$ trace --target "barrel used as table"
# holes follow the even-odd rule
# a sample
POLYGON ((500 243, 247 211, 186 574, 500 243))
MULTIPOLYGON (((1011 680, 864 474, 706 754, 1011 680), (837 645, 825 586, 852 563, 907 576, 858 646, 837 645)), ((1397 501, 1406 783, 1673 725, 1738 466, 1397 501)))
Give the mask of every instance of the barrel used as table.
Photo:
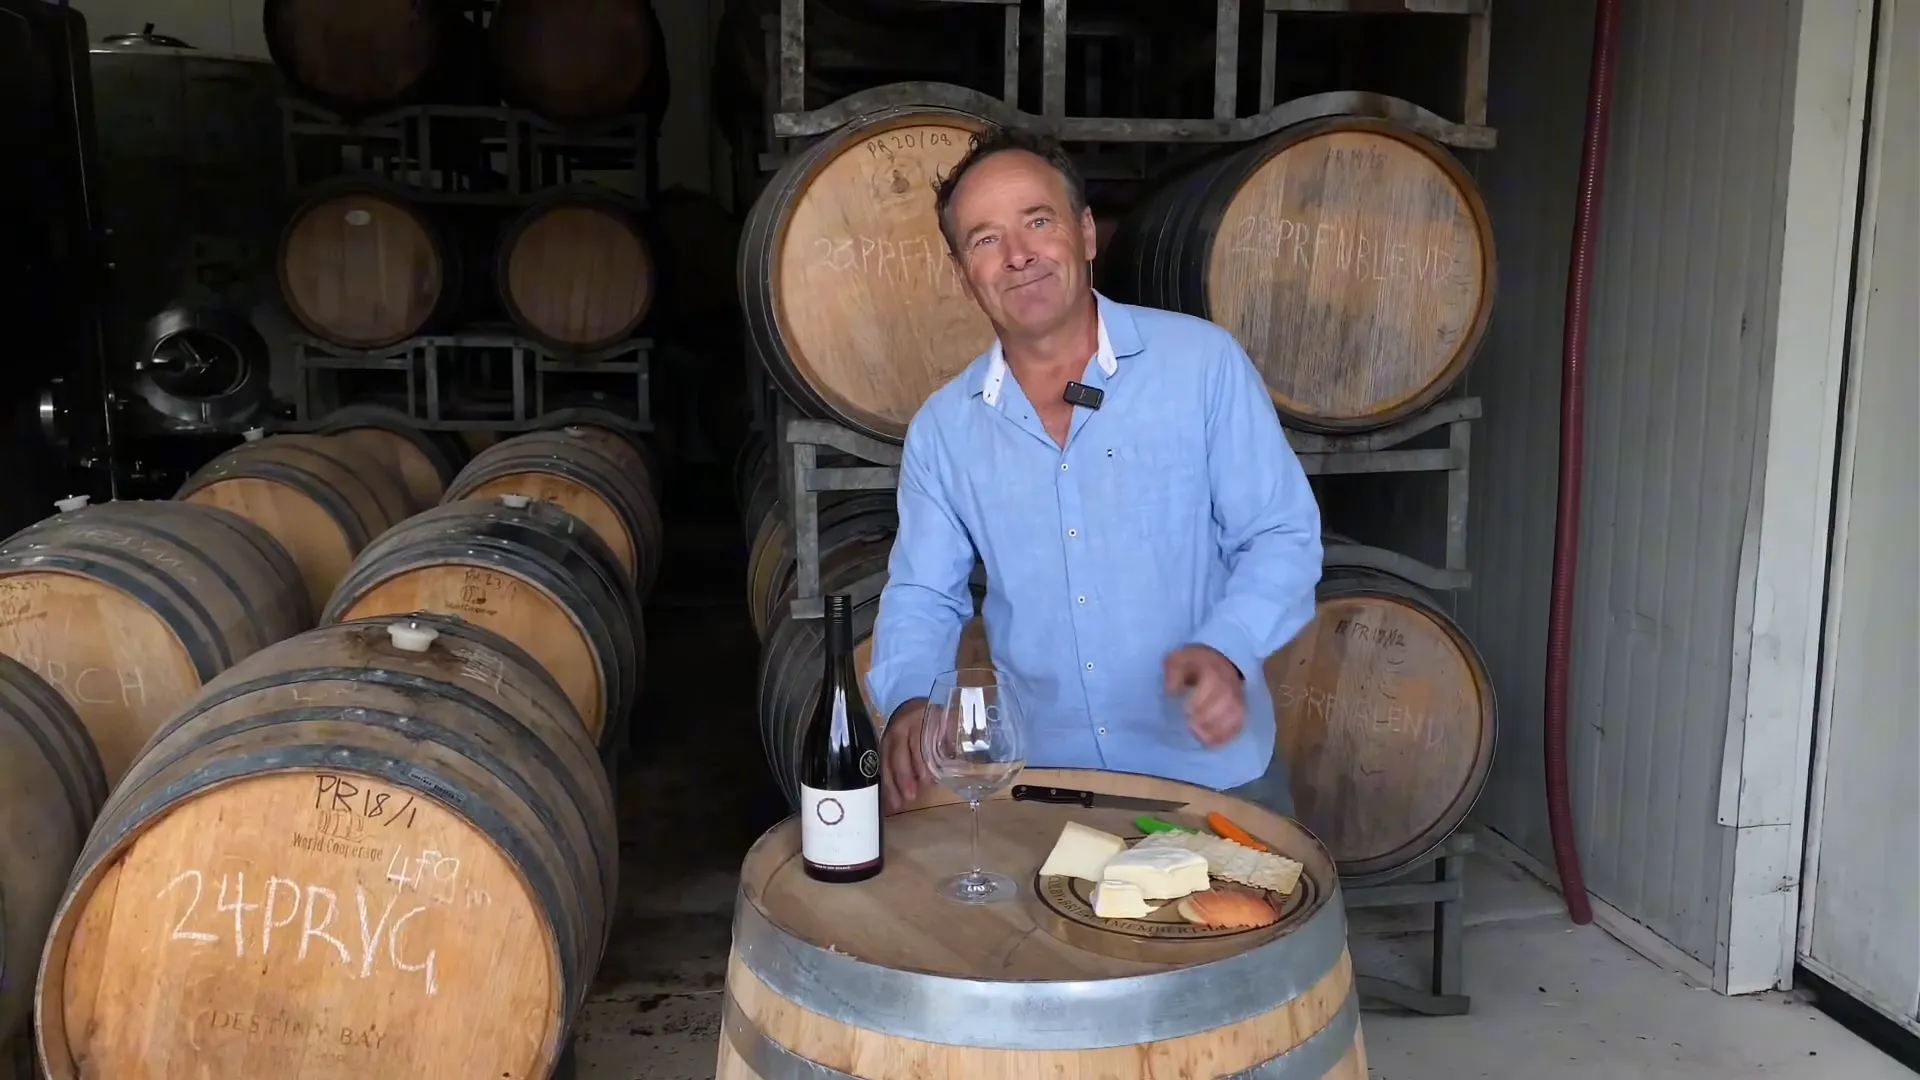
MULTIPOLYGON (((773 606, 762 650, 759 678, 759 715, 762 740, 771 773, 791 803, 798 805, 797 767, 801 741, 819 695, 824 674, 825 642, 822 620, 793 618, 790 610, 797 583, 789 579, 773 606)), ((872 655, 874 624, 879 611, 879 588, 883 586, 893 537, 885 532, 849 535, 834 547, 823 547, 821 555, 821 594, 846 593, 854 599, 850 616, 862 700, 877 726, 883 726, 889 718, 880 714, 866 683, 872 655)), ((956 650, 956 667, 991 665, 991 657, 982 617, 976 615, 964 625, 956 650)))
POLYGON ((218 456, 188 477, 175 499, 223 509, 249 520, 272 536, 297 565, 308 588, 312 611, 321 611, 354 558, 371 541, 410 513, 410 497, 399 476, 348 442, 328 436, 287 434, 249 440, 218 456))
POLYGON ((1034 768, 1015 781, 1174 801, 1196 817, 1215 810, 1306 868, 1295 891, 1306 895, 1281 920, 1279 931, 1240 951, 1199 961, 1121 959, 1054 935, 1036 889, 1037 873, 1068 820, 1127 837, 1138 811, 1013 801, 1004 793, 981 804, 979 822, 980 864, 1017 882, 1018 898, 973 907, 945 901, 935 890, 941 879, 966 867, 969 856, 968 808, 943 791, 884 822, 885 870, 855 886, 824 884, 806 877, 799 856, 799 824, 792 817, 765 834, 746 855, 736 909, 718 1058, 718 1080, 766 1080, 802 1076, 891 1080, 910 1075, 1002 1080, 1039 1076, 1215 1079, 1248 1076, 1309 1080, 1366 1080, 1366 1061, 1338 878, 1326 851, 1299 825, 1248 802, 1192 785, 1128 774, 1034 768))
POLYGON ((664 527, 644 457, 629 438, 597 426, 581 424, 558 429, 535 431, 502 441, 476 455, 449 486, 444 501, 517 495, 555 504, 586 523, 611 548, 643 600, 655 583, 663 551, 664 527))
POLYGON ((74 708, 97 749, 109 782, 117 782, 141 747, 204 683, 257 650, 310 627, 314 612, 296 565, 268 533, 245 519, 217 508, 169 501, 115 501, 62 512, 22 530, 0 544, 0 653, 21 661, 53 686, 74 708))
POLYGON ((1432 404, 1456 382, 1476 353, 1491 315, 1496 279, 1491 218, 1470 176, 1445 148, 1386 121, 1344 115, 1297 124, 1234 154, 1219 158, 1166 185, 1125 219, 1095 263, 1101 285, 1113 298, 1198 315, 1232 332, 1259 368, 1279 411, 1293 426, 1336 433, 1386 425, 1432 404))
POLYGON ((1419 587, 1378 570, 1330 565, 1322 575, 1314 622, 1264 665, 1298 817, 1326 844, 1346 881, 1355 883, 1385 879, 1436 847, 1463 822, 1487 784, 1495 749, 1498 718, 1492 682, 1482 658, 1461 629, 1419 587))
POLYGON ((328 413, 316 427, 317 433, 330 435, 347 442, 379 461, 398 476, 410 496, 410 509, 416 513, 438 504, 448 485, 469 456, 462 441, 446 433, 425 431, 400 410, 378 405, 352 405, 328 413))
POLYGON ((33 980, 45 938, 69 875, 107 793, 107 780, 97 753, 78 715, 50 684, 13 659, 0 654, 0 1058, 5 1058, 11 1037, 30 1013, 33 980))
POLYGON ((459 301, 464 275, 462 249, 428 213, 396 186, 376 181, 333 181, 309 197, 292 215, 282 234, 278 252, 278 279, 288 311, 309 333, 336 345, 353 349, 380 349, 422 333, 459 301))
POLYGON ((604 949, 619 865, 609 784, 566 696, 530 656, 497 636, 452 618, 422 616, 323 626, 255 654, 209 685, 156 739, 103 808, 53 923, 35 1000, 41 1052, 53 1080, 87 1077, 293 1077, 358 1080, 371 1076, 543 1079, 561 1053, 604 949))
POLYGON ((900 442, 914 413, 930 394, 992 345, 993 332, 951 260, 934 208, 934 184, 966 154, 971 138, 987 126, 978 116, 943 108, 913 107, 888 109, 834 131, 791 159, 762 190, 743 227, 737 274, 751 347, 777 387, 803 411, 886 441, 900 442))
POLYGON ((584 523, 558 507, 516 495, 464 500, 436 507, 399 523, 364 550, 335 592, 321 623, 424 611, 457 617, 496 633, 524 649, 556 680, 580 714, 590 739, 605 745, 625 722, 638 696, 643 627, 630 584, 610 548, 584 523))

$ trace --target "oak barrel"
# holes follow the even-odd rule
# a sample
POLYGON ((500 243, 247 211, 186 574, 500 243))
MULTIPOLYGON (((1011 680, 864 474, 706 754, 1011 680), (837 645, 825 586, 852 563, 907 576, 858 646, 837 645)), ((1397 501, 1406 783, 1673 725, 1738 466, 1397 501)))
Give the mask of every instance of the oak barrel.
POLYGON ((652 310, 658 287, 657 256, 636 211, 611 191, 573 187, 546 194, 514 220, 502 234, 497 253, 496 284, 505 312, 526 334, 559 353, 602 351, 630 338, 652 310))
POLYGON ((458 617, 498 634, 525 650, 558 682, 586 725, 588 737, 605 746, 624 725, 638 696, 643 626, 627 575, 605 543, 586 524, 556 506, 510 495, 491 500, 463 500, 428 510, 395 526, 364 550, 336 591, 321 619, 322 624, 423 611, 458 617))
MULTIPOLYGON (((822 619, 794 619, 790 612, 796 584, 790 579, 774 604, 764 640, 759 678, 759 711, 762 742, 773 777, 791 802, 797 802, 798 782, 795 773, 801 738, 819 695, 824 667, 825 643, 822 619)), ((891 531, 852 530, 834 547, 821 546, 821 594, 848 593, 853 599, 851 621, 861 696, 876 725, 883 727, 888 718, 880 714, 867 685, 873 641, 872 636, 893 539, 891 531)), ((956 651, 956 666, 985 665, 991 662, 984 621, 977 613, 964 627, 956 651)), ((976 612, 981 598, 976 591, 976 612)))
POLYGON ((476 27, 464 19, 453 0, 267 0, 262 11, 264 35, 269 55, 298 95, 346 114, 360 115, 402 104, 447 88, 447 74, 472 65, 480 39, 476 27))
POLYGON ((751 347, 777 388, 809 415, 835 421, 876 438, 899 443, 913 414, 931 393, 992 345, 993 332, 948 255, 934 208, 934 184, 963 157, 984 119, 941 107, 887 109, 830 133, 788 161, 760 193, 743 227, 737 277, 751 347))
POLYGON ((1462 630, 1419 587, 1386 573, 1362 567, 1327 566, 1319 585, 1315 621, 1264 664, 1298 818, 1328 846, 1344 878, 1354 882, 1385 879, 1438 845, 1461 824, 1488 783, 1497 738, 1497 712, 1492 680, 1480 655, 1462 630))
POLYGON ((70 882, 47 946, 35 1005, 42 1056, 54 1080, 105 1077, 546 1077, 562 1050, 605 945, 617 880, 617 847, 610 792, 592 746, 561 689, 522 649, 457 619, 424 615, 323 626, 253 655, 214 682, 157 736, 103 810, 70 882))
POLYGON ((663 30, 649 0, 501 0, 488 25, 488 37, 494 65, 508 99, 564 124, 606 120, 632 113, 664 114, 670 92, 663 30))
POLYGON ((477 454, 448 487, 445 502, 519 494, 556 505, 588 524, 611 549, 643 600, 656 580, 663 544, 663 527, 659 506, 651 490, 645 461, 630 439, 594 425, 574 425, 559 429, 536 431, 505 440, 477 454))
POLYGON ((532 430, 555 430, 573 427, 594 429, 625 441, 636 455, 645 475, 646 486, 658 497, 663 489, 663 468, 658 455, 638 429, 635 421, 621 413, 616 402, 602 391, 553 394, 547 398, 548 409, 535 419, 532 430))
POLYGON ((329 436, 282 434, 244 442, 216 458, 188 477, 175 497, 180 500, 227 510, 251 521, 269 533, 292 558, 307 586, 312 611, 321 611, 355 557, 371 541, 410 513, 410 497, 398 476, 348 442, 329 436))
POLYGON ((407 414, 389 407, 363 404, 343 407, 322 418, 315 432, 334 436, 374 458, 398 476, 410 496, 410 509, 415 513, 438 504, 446 488, 468 456, 464 444, 456 437, 420 429, 407 414))
POLYGON ((1300 825, 1248 802, 1200 787, 1133 774, 1029 768, 1018 782, 1179 801, 1192 818, 1218 811, 1276 850, 1305 864, 1276 934, 1248 934, 1249 944, 1214 958, 1147 962, 1054 936, 1036 892, 1037 872, 1068 820, 1129 837, 1137 810, 1088 809, 992 797, 979 809, 980 864, 1012 877, 1023 893, 1011 902, 968 906, 942 901, 938 882, 967 865, 969 837, 968 807, 943 790, 885 821, 885 873, 857 885, 825 885, 807 877, 800 862, 798 821, 790 817, 755 842, 743 864, 719 1043, 717 1080, 764 1080, 792 1076, 846 1076, 879 1080, 921 1075, 993 1080, 1046 1076, 1113 1078, 1274 1076, 1307 1080, 1366 1080, 1367 1069, 1339 882, 1326 851, 1300 825))
POLYGON ((208 681, 247 655, 313 625, 312 607, 296 564, 264 529, 219 508, 164 501, 118 501, 61 512, 0 541, 0 652, 21 662, 45 679, 71 704, 90 734, 109 781, 116 783, 148 738, 208 681))
MULTIPOLYGON (((756 632, 763 640, 784 595, 793 592, 797 570, 797 554, 784 507, 776 502, 769 505, 749 552, 748 577, 749 612, 756 632)), ((898 523, 895 492, 889 491, 855 492, 836 500, 822 500, 818 510, 818 545, 824 561, 828 553, 850 545, 877 539, 890 544, 898 523)))
POLYGON ((288 311, 310 333, 334 345, 355 349, 382 349, 423 333, 459 301, 465 261, 440 224, 392 185, 371 181, 332 182, 294 211, 281 235, 276 272, 288 311))
POLYGON ((1472 179, 1446 149, 1380 119, 1342 116, 1297 124, 1241 151, 1217 159, 1163 187, 1126 218, 1095 261, 1102 288, 1117 299, 1195 314, 1228 329, 1253 358, 1282 416, 1294 426, 1330 433, 1382 426, 1423 409, 1444 394, 1464 372, 1484 337, 1494 300, 1496 273, 1491 219, 1472 179))
POLYGON ((32 988, 43 944, 67 879, 107 793, 107 779, 93 743, 75 710, 45 681, 19 662, 0 654, 0 1055, 4 1055, 12 1036, 31 1011, 32 988))

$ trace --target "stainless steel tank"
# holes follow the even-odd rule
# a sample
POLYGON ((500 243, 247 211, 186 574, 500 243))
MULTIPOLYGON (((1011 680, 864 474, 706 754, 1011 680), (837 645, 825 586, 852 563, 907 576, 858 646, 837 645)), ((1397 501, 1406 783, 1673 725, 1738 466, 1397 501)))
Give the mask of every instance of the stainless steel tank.
POLYGON ((106 336, 110 370, 123 388, 150 406, 141 426, 166 431, 240 431, 255 419, 269 401, 273 371, 291 372, 290 323, 278 290, 274 258, 285 200, 278 73, 267 59, 206 52, 154 32, 150 23, 144 32, 110 36, 89 49, 98 155, 98 195, 107 234, 106 336))

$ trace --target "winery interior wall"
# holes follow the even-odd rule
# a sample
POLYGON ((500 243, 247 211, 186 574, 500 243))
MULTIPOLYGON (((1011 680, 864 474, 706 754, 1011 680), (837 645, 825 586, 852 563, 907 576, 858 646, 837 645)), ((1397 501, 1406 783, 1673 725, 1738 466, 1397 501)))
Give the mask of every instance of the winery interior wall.
MULTIPOLYGON (((664 30, 672 83, 670 107, 662 125, 659 149, 661 187, 682 185, 703 191, 711 190, 712 165, 709 132, 708 74, 711 58, 711 28, 720 0, 652 0, 664 30)), ((156 32, 179 38, 202 50, 265 58, 268 54, 262 29, 262 0, 90 0, 74 4, 86 17, 90 37, 96 41, 111 34, 139 32, 145 23, 154 23, 156 32)))
MULTIPOLYGON (((1794 62, 1791 0, 1673 0, 1622 4, 1616 90, 1591 319, 1583 517, 1570 716, 1573 803, 1588 886, 1597 895, 1711 969, 1732 833, 1715 822, 1733 662, 1735 599, 1754 468, 1760 393, 1770 377, 1794 62)), ((1475 433, 1471 522, 1474 587, 1456 606, 1496 677, 1502 724, 1494 775, 1476 816, 1538 859, 1552 865, 1542 770, 1543 679, 1557 476, 1559 358, 1594 9, 1593 0, 1549 0, 1496 5, 1489 122, 1499 130, 1499 149, 1481 157, 1478 172, 1496 229, 1501 289, 1487 345, 1467 384, 1485 403, 1486 420, 1475 433)))

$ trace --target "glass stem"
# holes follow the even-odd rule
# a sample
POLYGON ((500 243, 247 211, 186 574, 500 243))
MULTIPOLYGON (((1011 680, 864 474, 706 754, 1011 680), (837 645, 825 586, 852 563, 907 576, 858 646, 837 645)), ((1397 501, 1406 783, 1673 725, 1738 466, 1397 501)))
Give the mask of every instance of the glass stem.
POLYGON ((970 802, 970 815, 972 828, 971 861, 971 872, 974 877, 979 877, 982 872, 978 853, 979 841, 979 825, 978 802, 970 802))

